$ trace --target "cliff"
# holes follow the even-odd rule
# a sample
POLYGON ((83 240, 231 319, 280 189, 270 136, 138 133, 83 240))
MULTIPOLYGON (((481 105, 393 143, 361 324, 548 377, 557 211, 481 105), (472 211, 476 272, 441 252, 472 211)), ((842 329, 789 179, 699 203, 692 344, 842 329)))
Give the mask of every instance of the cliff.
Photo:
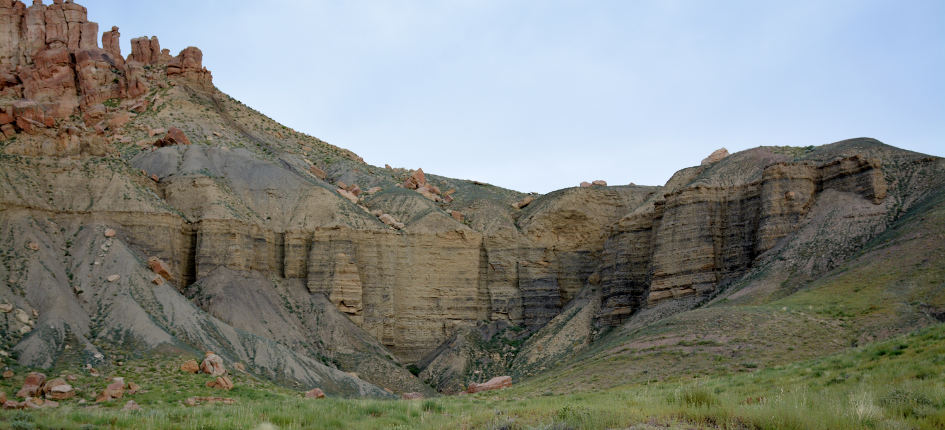
POLYGON ((0 302, 12 307, 0 317, 1 349, 12 351, 19 364, 46 367, 75 358, 102 367, 134 355, 212 350, 260 375, 300 386, 319 386, 331 393, 383 396, 402 391, 453 391, 502 371, 532 374, 593 344, 602 333, 688 310, 724 296, 749 301, 784 293, 779 286, 786 274, 814 277, 842 263, 934 190, 943 171, 941 159, 899 150, 866 138, 806 149, 762 147, 733 154, 719 150, 699 166, 682 169, 663 186, 589 185, 533 196, 471 180, 460 180, 409 169, 371 166, 353 153, 281 125, 215 89, 198 48, 188 47, 173 58, 154 36, 134 38, 130 55, 121 57, 118 27, 104 33, 98 46, 98 25, 87 21, 85 8, 71 2, 25 4, 8 0, 0 3, 0 114, 0 216, 3 220, 0 274, 0 302), (167 277, 157 276, 148 266, 156 259, 165 264, 167 277), (419 379, 406 368, 418 365, 419 379), (811 234, 817 228, 834 234, 811 234))

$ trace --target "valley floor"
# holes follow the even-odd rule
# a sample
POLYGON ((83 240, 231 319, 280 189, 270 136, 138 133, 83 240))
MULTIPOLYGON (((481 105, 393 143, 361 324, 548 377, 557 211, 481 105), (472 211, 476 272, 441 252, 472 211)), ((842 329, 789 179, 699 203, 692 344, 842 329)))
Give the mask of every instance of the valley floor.
MULTIPOLYGON (((79 395, 56 408, 27 411, 0 411, 0 428, 24 429, 39 428, 78 428, 263 429, 424 428, 547 429, 592 428, 670 429, 681 428, 777 429, 945 429, 945 323, 878 343, 822 358, 766 369, 634 384, 604 390, 558 395, 527 381, 504 390, 469 395, 417 400, 305 399, 300 393, 243 375, 235 375, 236 389, 223 393, 203 386, 209 376, 180 373, 174 360, 160 359, 130 363, 115 369, 111 376, 122 376, 141 385, 145 391, 110 403, 95 404, 91 397, 108 379, 82 374, 75 383, 79 395), (233 397, 233 405, 183 406, 187 396, 215 396, 233 397), (139 411, 121 411, 127 399, 132 399, 143 408, 139 411)), ((0 389, 11 394, 22 384, 26 371, 20 368, 16 376, 0 381, 0 389)))

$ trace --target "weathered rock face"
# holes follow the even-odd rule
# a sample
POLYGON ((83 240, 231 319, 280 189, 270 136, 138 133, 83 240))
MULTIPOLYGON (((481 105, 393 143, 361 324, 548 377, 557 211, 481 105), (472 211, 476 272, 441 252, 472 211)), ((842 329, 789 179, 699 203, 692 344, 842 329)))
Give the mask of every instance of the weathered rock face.
POLYGON ((720 286, 743 275, 758 255, 774 247, 779 240, 796 230, 799 222, 807 213, 819 194, 829 189, 856 194, 878 205, 886 196, 886 185, 880 161, 855 155, 822 162, 780 162, 758 167, 760 180, 722 186, 691 185, 677 188, 621 220, 608 240, 601 268, 603 302, 601 317, 605 324, 616 324, 640 308, 670 299, 709 296, 720 286))
POLYGON ((168 76, 179 75, 200 82, 209 83, 212 78, 211 74, 202 64, 203 55, 199 48, 193 47, 189 47, 181 51, 179 55, 167 62, 167 72, 168 76))
POLYGON ((202 65, 202 55, 198 48, 187 48, 174 58, 161 48, 156 37, 134 39, 127 64, 121 56, 118 27, 102 34, 102 49, 98 47, 98 24, 87 20, 87 10, 74 2, 56 2, 47 6, 36 0, 29 8, 19 1, 2 0, 0 4, 0 87, 0 94, 17 101, 0 103, 0 111, 10 118, 0 117, 3 137, 11 137, 18 132, 34 133, 54 125, 54 121, 67 119, 77 113, 87 119, 85 126, 97 125, 99 104, 109 100, 135 99, 147 93, 150 79, 161 79, 162 71, 146 72, 143 66, 168 64, 167 75, 179 75, 201 85, 210 86, 212 77, 202 65), (24 101, 34 103, 28 113, 13 108, 16 104, 24 101))

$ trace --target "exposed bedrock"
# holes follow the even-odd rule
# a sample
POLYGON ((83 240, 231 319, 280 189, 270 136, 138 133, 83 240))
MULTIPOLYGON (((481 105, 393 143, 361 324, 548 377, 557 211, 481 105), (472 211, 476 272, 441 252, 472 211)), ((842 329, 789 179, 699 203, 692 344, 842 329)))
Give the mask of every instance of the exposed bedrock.
POLYGON ((680 187, 639 208, 616 223, 604 247, 600 269, 602 299, 601 322, 608 325, 617 324, 640 308, 666 300, 694 296, 710 296, 719 288, 744 274, 756 257, 775 246, 779 240, 794 232, 819 195, 825 190, 853 193, 875 204, 882 203, 886 196, 887 186, 880 161, 856 155, 824 162, 804 161, 771 163, 761 171, 759 180, 725 186, 710 186, 696 181, 695 185, 680 187))

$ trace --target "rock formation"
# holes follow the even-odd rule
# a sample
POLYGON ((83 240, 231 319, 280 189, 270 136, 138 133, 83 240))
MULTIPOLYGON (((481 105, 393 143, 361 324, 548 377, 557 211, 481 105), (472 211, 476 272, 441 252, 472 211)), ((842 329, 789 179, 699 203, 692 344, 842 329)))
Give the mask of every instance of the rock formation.
POLYGON ((21 132, 36 134, 77 114, 86 119, 83 125, 93 127, 99 124, 101 114, 110 108, 101 104, 110 100, 135 99, 146 93, 154 76, 148 77, 144 66, 166 67, 168 76, 178 75, 203 85, 211 85, 211 75, 202 65, 202 55, 199 49, 190 46, 173 58, 161 47, 156 37, 133 39, 131 55, 126 60, 121 57, 118 26, 102 34, 102 48, 98 47, 98 24, 87 20, 87 10, 77 3, 56 1, 49 6, 35 0, 28 8, 19 0, 2 0, 0 4, 0 21, 4 24, 0 36, 0 94, 5 95, 0 103, 0 126, 6 138, 21 132))
POLYGON ((813 148, 758 148, 733 154, 717 151, 702 165, 681 170, 662 186, 610 186, 599 180, 539 196, 417 171, 370 166, 355 154, 275 123, 215 89, 198 48, 188 48, 172 58, 155 37, 133 39, 130 55, 121 57, 118 27, 102 34, 102 49, 82 7, 70 2, 49 4, 0 1, 0 183, 0 245, 11 263, 0 266, 0 330, 23 366, 49 367, 63 357, 66 345, 83 351, 90 369, 115 361, 109 351, 132 344, 146 351, 170 347, 217 352, 181 368, 224 378, 223 362, 244 362, 248 373, 346 395, 391 396, 388 391, 432 394, 431 386, 455 392, 484 377, 540 366, 592 342, 599 330, 645 316, 697 307, 771 261, 773 253, 815 223, 842 236, 816 249, 830 249, 829 258, 808 258, 798 272, 815 273, 849 256, 942 184, 942 160, 892 148, 867 138, 813 148), (417 364, 422 381, 406 369, 417 364))

